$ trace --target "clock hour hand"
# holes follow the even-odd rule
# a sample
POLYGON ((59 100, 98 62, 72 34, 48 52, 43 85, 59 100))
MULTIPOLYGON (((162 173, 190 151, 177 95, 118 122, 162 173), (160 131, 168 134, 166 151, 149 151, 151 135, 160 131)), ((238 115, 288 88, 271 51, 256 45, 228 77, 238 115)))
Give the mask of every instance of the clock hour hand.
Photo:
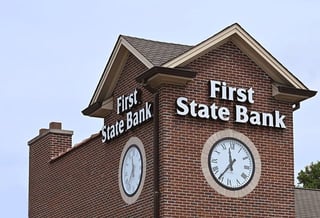
POLYGON ((236 160, 237 159, 233 159, 231 163, 229 163, 229 164, 226 168, 220 175, 218 178, 218 179, 222 179, 221 178, 226 172, 230 167, 231 170, 232 166, 236 160))

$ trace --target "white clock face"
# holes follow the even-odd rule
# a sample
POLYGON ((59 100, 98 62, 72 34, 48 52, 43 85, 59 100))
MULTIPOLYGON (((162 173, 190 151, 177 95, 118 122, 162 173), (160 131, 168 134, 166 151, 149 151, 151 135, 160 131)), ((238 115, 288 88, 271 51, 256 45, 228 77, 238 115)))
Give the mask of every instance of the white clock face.
POLYGON ((135 194, 139 187, 141 181, 142 175, 142 158, 141 153, 139 149, 136 145, 132 144, 128 149, 125 154, 122 166, 121 180, 123 189, 128 196, 131 196, 135 194))
POLYGON ((232 138, 224 138, 214 144, 209 154, 208 162, 211 175, 212 175, 216 182, 225 188, 232 190, 237 190, 242 188, 247 185, 250 181, 254 173, 255 165, 253 157, 250 151, 246 145, 240 141, 236 139, 232 138))

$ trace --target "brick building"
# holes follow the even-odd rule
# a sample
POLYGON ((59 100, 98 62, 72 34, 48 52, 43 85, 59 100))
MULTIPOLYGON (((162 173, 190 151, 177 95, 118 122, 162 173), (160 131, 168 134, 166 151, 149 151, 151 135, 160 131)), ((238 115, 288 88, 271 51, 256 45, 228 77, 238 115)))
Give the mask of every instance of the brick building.
POLYGON ((295 217, 294 163, 293 154, 293 111, 300 108, 300 102, 313 96, 317 93, 310 90, 269 53, 238 24, 233 24, 206 40, 194 46, 175 44, 148 40, 126 36, 119 37, 91 100, 88 107, 82 111, 84 115, 101 118, 105 121, 102 130, 80 143, 72 146, 72 131, 62 129, 61 123, 51 122, 48 129, 41 129, 38 136, 28 142, 30 150, 29 175, 29 217, 239 217, 295 217))

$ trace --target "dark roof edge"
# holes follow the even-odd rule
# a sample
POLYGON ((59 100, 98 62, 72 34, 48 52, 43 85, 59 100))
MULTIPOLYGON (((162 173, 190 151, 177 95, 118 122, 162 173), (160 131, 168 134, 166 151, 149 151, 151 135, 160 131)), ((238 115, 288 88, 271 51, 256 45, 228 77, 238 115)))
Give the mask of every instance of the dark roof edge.
POLYGON ((283 86, 279 86, 278 89, 279 91, 283 93, 295 95, 304 96, 309 98, 315 96, 317 92, 318 91, 308 90, 298 89, 296 88, 283 86))
POLYGON ((90 105, 86 108, 82 110, 82 114, 88 116, 89 116, 93 113, 100 108, 101 108, 102 103, 100 102, 95 102, 94 104, 90 105))
POLYGON ((197 73, 193 71, 188 69, 178 68, 171 68, 155 66, 150 69, 149 69, 137 77, 136 76, 136 81, 139 83, 146 83, 150 78, 159 73, 168 75, 184 77, 190 78, 194 78, 195 77, 197 73))

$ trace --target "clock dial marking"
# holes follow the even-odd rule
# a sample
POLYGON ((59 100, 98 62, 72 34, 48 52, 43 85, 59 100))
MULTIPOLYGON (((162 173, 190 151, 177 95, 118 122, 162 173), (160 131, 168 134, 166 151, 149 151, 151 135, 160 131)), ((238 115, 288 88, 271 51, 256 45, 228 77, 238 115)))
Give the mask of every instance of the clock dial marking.
POLYGON ((235 142, 231 140, 230 141, 230 149, 234 150, 235 148, 235 142))
POLYGON ((248 177, 249 176, 244 173, 243 174, 242 172, 241 177, 246 180, 248 177))
POLYGON ((226 146, 223 142, 221 145, 221 147, 224 149, 222 150, 226 150, 226 146))

